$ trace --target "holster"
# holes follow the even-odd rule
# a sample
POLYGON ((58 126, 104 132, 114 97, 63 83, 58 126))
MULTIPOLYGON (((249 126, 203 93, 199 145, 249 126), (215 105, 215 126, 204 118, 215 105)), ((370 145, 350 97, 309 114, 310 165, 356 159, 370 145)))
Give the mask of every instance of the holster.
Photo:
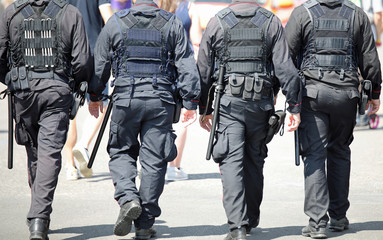
POLYGON ((363 80, 361 83, 361 88, 359 101, 358 106, 359 104, 359 114, 364 116, 368 101, 372 99, 372 84, 370 80, 363 80))
POLYGON ((180 118, 182 106, 183 106, 182 103, 182 99, 177 91, 175 98, 175 100, 176 106, 175 104, 175 109, 173 117, 173 123, 178 123, 180 118))
POLYGON ((83 105, 85 100, 85 96, 87 92, 88 88, 88 83, 84 81, 82 82, 81 82, 78 88, 73 94, 73 99, 71 109, 69 115, 69 116, 72 121, 75 117, 78 111, 79 107, 83 105))
POLYGON ((266 144, 270 142, 275 134, 277 134, 281 128, 281 127, 284 122, 286 116, 286 112, 282 110, 278 110, 270 116, 268 123, 269 125, 268 131, 266 137, 266 141, 265 139, 266 144))

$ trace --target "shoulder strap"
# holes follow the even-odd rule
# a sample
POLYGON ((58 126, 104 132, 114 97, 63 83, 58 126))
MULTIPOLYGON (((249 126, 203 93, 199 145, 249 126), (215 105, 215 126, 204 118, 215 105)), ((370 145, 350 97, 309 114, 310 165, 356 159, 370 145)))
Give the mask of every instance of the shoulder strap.
POLYGON ((269 19, 271 19, 272 14, 271 12, 267 10, 262 8, 257 8, 259 9, 255 14, 255 15, 251 20, 252 23, 258 27, 260 27, 269 19))
POLYGON ((57 15, 59 11, 65 7, 68 3, 64 0, 52 0, 47 6, 43 12, 43 14, 44 14, 52 18, 53 18, 57 15))

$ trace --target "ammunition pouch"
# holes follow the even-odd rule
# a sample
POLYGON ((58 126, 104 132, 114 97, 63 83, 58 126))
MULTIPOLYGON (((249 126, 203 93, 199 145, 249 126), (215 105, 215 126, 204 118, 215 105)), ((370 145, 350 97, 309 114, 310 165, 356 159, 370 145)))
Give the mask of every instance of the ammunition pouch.
POLYGON ((7 85, 10 91, 20 91, 29 90, 30 88, 27 76, 27 71, 25 67, 20 67, 18 68, 12 68, 10 72, 7 73, 5 82, 7 85))
POLYGON ((72 104, 69 115, 69 117, 72 121, 74 119, 77 113, 80 106, 84 106, 83 105, 85 101, 85 96, 87 92, 88 88, 88 84, 86 81, 82 81, 84 82, 81 82, 78 88, 73 94, 73 99, 72 104))
POLYGON ((260 79, 256 73, 254 77, 244 76, 237 76, 233 74, 229 76, 229 81, 226 87, 226 93, 233 96, 240 97, 245 100, 250 100, 254 101, 261 100, 263 97, 272 98, 273 92, 272 88, 266 86, 265 81, 261 77, 260 79))
POLYGON ((361 88, 359 101, 358 106, 359 106, 359 110, 358 110, 360 115, 364 115, 367 105, 368 101, 372 99, 372 84, 370 80, 363 80, 361 83, 361 88))
POLYGON ((268 123, 269 125, 268 131, 266 137, 266 141, 265 139, 266 144, 270 142, 272 140, 273 136, 277 134, 280 130, 282 126, 283 123, 284 125, 284 121, 286 116, 286 112, 282 110, 278 110, 270 116, 268 123))

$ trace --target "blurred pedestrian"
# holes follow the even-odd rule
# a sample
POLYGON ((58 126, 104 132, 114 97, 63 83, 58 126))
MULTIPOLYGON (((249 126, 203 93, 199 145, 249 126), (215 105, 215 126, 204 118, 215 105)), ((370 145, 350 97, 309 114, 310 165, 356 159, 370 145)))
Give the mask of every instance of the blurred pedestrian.
MULTIPOLYGON (((178 17, 179 17, 185 29, 190 44, 194 51, 194 56, 196 60, 200 42, 202 35, 202 30, 199 23, 199 17, 195 11, 194 3, 184 0, 172 1, 174 0, 159 0, 159 7, 167 11, 174 13, 178 17)), ((177 136, 175 143, 177 147, 177 156, 174 161, 170 162, 168 165, 166 176, 166 179, 170 181, 184 180, 188 179, 188 174, 181 167, 181 162, 186 141, 187 137, 187 132, 188 128, 193 122, 189 121, 185 123, 180 122, 173 125, 175 132, 177 136)))
MULTIPOLYGON (((88 113, 83 122, 83 127, 81 133, 81 137, 78 141, 77 135, 78 135, 77 123, 78 119, 76 118, 70 121, 67 141, 64 147, 63 151, 66 162, 66 176, 68 180, 77 180, 81 175, 88 178, 93 176, 93 171, 86 166, 89 160, 89 154, 88 150, 91 142, 99 129, 103 119, 104 114, 101 114, 99 118, 95 118, 88 113)), ((110 0, 94 0, 90 1, 76 0, 66 0, 71 4, 77 7, 83 17, 86 30, 90 46, 92 58, 93 57, 96 40, 103 26, 113 13, 111 9, 110 0)), ((88 75, 94 72, 90 69, 88 69, 88 75)), ((104 101, 104 106, 106 109, 107 101, 104 101)), ((108 95, 108 89, 103 94, 108 95)))

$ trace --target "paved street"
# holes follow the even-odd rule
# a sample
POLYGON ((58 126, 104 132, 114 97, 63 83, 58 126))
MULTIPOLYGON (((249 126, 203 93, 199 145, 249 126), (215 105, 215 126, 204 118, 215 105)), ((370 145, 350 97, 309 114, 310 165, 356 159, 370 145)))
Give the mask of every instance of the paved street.
MULTIPOLYGON (((190 128, 182 166, 189 175, 190 180, 175 182, 167 182, 160 203, 163 213, 156 221, 155 228, 158 233, 157 239, 188 240, 222 240, 227 232, 226 219, 222 205, 222 189, 218 166, 212 161, 205 161, 208 134, 195 123, 190 128)), ((113 198, 114 188, 108 170, 108 156, 105 149, 107 140, 105 135, 94 164, 94 174, 92 178, 75 181, 66 180, 64 166, 61 172, 53 206, 50 236, 51 240, 88 240, 133 239, 133 232, 124 237, 113 236, 113 226, 120 210, 113 198)), ((247 238, 251 240, 288 239, 307 239, 299 235, 302 228, 309 222, 303 211, 303 164, 298 167, 294 165, 294 155, 293 134, 286 132, 283 137, 277 135, 269 145, 269 156, 266 160, 264 172, 265 176, 264 200, 261 209, 260 225, 247 238)), ((342 233, 328 233, 329 238, 340 240, 383 240, 383 110, 379 112, 381 121, 377 130, 371 130, 366 127, 360 127, 355 130, 352 146, 352 163, 350 197, 351 204, 348 214, 350 229, 342 233)), ((27 183, 26 156, 24 148, 16 145, 14 151, 14 169, 7 170, 7 101, 0 102, 0 184, 0 240, 25 240, 29 237, 25 219, 30 205, 30 191, 27 183)), ((281 109, 284 98, 280 95, 277 109, 281 109)), ((86 115, 84 107, 79 113, 80 118, 86 115)))

